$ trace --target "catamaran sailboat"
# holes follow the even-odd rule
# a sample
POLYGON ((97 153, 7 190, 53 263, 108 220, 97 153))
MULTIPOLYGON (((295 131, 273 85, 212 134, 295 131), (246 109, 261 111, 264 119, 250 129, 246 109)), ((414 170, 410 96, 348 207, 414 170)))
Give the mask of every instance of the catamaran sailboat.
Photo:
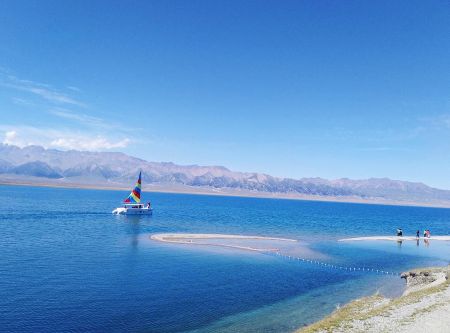
POLYGON ((123 205, 113 210, 112 213, 118 215, 145 215, 152 214, 152 210, 150 202, 146 204, 140 203, 141 199, 140 197, 141 193, 141 173, 140 171, 139 176, 134 188, 131 192, 129 196, 123 201, 123 205))

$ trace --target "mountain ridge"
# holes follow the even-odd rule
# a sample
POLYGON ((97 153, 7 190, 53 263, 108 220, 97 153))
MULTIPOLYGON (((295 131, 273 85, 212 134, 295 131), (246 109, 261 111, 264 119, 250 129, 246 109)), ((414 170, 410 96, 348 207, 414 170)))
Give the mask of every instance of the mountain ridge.
POLYGON ((162 187, 180 187, 216 191, 236 191, 250 194, 266 193, 274 195, 287 195, 291 197, 299 197, 312 196, 322 198, 354 198, 364 200, 377 200, 429 204, 438 203, 450 206, 450 191, 433 188, 422 183, 394 180, 387 178, 373 178, 358 180, 343 178, 331 180, 315 177, 297 179, 277 177, 262 173, 233 171, 223 166, 179 165, 172 162, 156 162, 148 161, 119 152, 93 152, 87 151, 47 149, 40 146, 27 146, 22 148, 12 145, 0 144, 0 179, 11 181, 17 180, 24 181, 28 176, 32 183, 48 181, 57 184, 68 184, 122 186, 129 186, 135 180, 137 173, 141 170, 146 184, 162 187))

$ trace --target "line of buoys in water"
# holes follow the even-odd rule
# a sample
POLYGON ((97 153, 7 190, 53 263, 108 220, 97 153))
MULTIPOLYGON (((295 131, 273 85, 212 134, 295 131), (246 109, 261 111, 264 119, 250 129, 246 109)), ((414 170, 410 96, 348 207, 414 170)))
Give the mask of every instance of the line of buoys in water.
POLYGON ((306 263, 313 264, 325 267, 339 270, 343 270, 351 272, 355 272, 357 271, 377 274, 388 275, 399 276, 402 274, 400 273, 387 271, 373 268, 361 267, 353 267, 341 266, 328 263, 310 259, 303 258, 295 256, 284 254, 280 252, 265 252, 265 254, 270 255, 274 255, 280 257, 298 261, 306 263))

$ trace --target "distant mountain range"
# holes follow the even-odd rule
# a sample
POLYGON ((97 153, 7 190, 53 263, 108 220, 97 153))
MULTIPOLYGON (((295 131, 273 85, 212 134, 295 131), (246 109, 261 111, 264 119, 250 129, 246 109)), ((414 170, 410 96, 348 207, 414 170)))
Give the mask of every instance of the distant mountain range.
POLYGON ((373 178, 365 180, 338 179, 330 180, 319 178, 307 178, 295 179, 274 177, 266 174, 233 171, 221 166, 178 165, 168 162, 150 162, 121 153, 111 152, 63 151, 52 149, 46 149, 40 146, 29 146, 22 148, 10 145, 0 144, 0 183, 16 183, 105 187, 131 187, 141 169, 145 188, 162 190, 166 189, 184 192, 196 192, 296 198, 347 201, 429 205, 450 207, 450 191, 433 188, 421 183, 393 180, 386 178, 373 178))

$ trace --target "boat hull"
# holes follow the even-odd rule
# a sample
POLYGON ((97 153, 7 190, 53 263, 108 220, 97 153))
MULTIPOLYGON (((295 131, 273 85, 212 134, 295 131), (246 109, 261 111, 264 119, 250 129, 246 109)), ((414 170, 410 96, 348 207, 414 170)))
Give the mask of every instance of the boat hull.
POLYGON ((117 215, 151 215, 152 213, 152 209, 150 208, 127 208, 119 207, 121 208, 117 208, 111 212, 114 214, 117 215))

